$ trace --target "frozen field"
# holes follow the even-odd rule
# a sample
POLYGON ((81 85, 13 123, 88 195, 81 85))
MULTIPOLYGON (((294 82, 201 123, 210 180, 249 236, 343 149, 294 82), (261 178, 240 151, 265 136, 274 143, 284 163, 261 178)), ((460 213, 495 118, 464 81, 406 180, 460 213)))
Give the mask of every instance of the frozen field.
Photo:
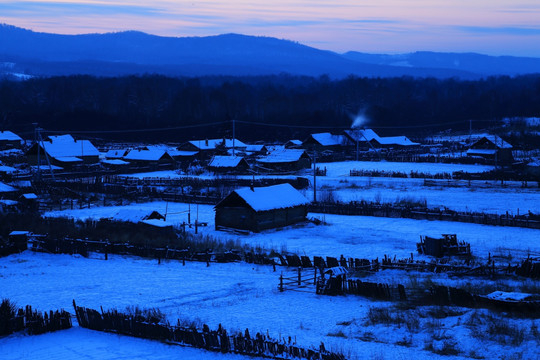
POLYGON ((279 250, 286 250, 301 254, 324 256, 337 256, 342 255, 361 258, 381 257, 386 254, 392 256, 407 257, 416 252, 416 244, 419 240, 420 235, 429 235, 435 237, 448 233, 456 233, 459 240, 469 242, 474 255, 485 257, 490 253, 506 252, 501 249, 518 249, 525 258, 529 251, 535 254, 540 253, 540 230, 509 227, 498 227, 466 223, 422 220, 315 214, 309 214, 308 217, 315 217, 325 221, 328 225, 300 224, 285 228, 246 235, 238 235, 215 230, 213 205, 191 205, 179 203, 152 202, 119 207, 117 206, 47 212, 46 216, 57 217, 62 216, 80 219, 113 217, 121 208, 123 214, 130 213, 127 209, 134 209, 131 213, 135 214, 141 209, 156 210, 163 214, 168 210, 167 221, 174 227, 188 219, 188 209, 191 208, 191 222, 195 221, 198 212, 199 222, 208 222, 208 227, 199 227, 201 233, 208 234, 224 239, 238 239, 243 243, 279 250))
POLYGON ((140 360, 160 360, 171 359, 194 360, 206 359, 213 360, 245 360, 245 357, 237 355, 227 355, 179 346, 170 346, 159 342, 105 333, 75 327, 67 330, 35 336, 12 335, 0 340, 0 352, 2 360, 77 360, 81 359, 92 360, 117 360, 121 359, 140 360))
MULTIPOLYGON (((245 264, 211 264, 209 268, 203 263, 161 262, 130 257, 110 256, 108 261, 102 260, 99 255, 89 259, 76 256, 39 254, 27 252, 0 259, 0 286, 2 297, 7 297, 19 304, 39 304, 39 310, 63 308, 72 312, 72 298, 81 306, 125 309, 129 305, 139 305, 144 308, 159 307, 173 322, 178 318, 207 324, 214 328, 220 323, 229 331, 249 329, 266 333, 277 338, 292 336, 298 345, 318 347, 321 341, 330 349, 344 352, 351 359, 366 359, 445 358, 425 349, 427 340, 433 342, 433 325, 421 318, 418 327, 410 331, 404 326, 375 324, 368 323, 370 310, 389 307, 392 303, 373 301, 355 296, 319 296, 312 290, 308 292, 287 291, 280 293, 277 289, 279 272, 273 272, 271 267, 245 264), (407 345, 400 345, 406 339, 407 345)), ((76 329, 34 337, 11 336, 0 340, 1 359, 131 359, 222 358, 216 354, 167 346, 158 343, 76 329)), ((492 341, 482 341, 471 337, 472 330, 469 319, 483 312, 463 308, 456 315, 437 320, 435 327, 448 339, 457 340, 458 355, 454 359, 466 359, 479 354, 488 358, 510 359, 518 353, 521 359, 536 359, 538 345, 531 333, 532 320, 520 320, 515 323, 525 329, 522 342, 513 346, 505 346, 492 341)), ((416 310, 400 310, 417 317, 416 310)))
MULTIPOLYGON (((527 188, 521 188, 521 183, 507 183, 503 188, 497 182, 476 182, 476 187, 467 188, 445 187, 441 186, 427 187, 423 185, 423 179, 411 179, 376 177, 352 177, 348 175, 352 169, 363 170, 396 171, 408 173, 415 171, 432 174, 441 173, 451 173, 455 171, 464 171, 472 173, 477 173, 492 170, 493 166, 456 164, 408 163, 392 162, 350 162, 323 163, 316 165, 327 170, 327 176, 317 178, 318 200, 324 199, 330 196, 334 199, 347 202, 364 200, 368 201, 391 202, 402 200, 410 200, 424 203, 429 207, 445 207, 453 210, 505 214, 508 210, 509 214, 523 214, 529 212, 540 213, 540 189, 536 183, 529 183, 527 188)), ((124 176, 137 177, 168 177, 173 178, 182 176, 173 171, 162 171, 158 172, 133 174, 124 176)), ((308 199, 313 200, 313 187, 303 191, 308 199)), ((304 174, 312 183, 312 177, 307 170, 304 174)), ((213 175, 206 174, 200 178, 213 178, 213 175)))

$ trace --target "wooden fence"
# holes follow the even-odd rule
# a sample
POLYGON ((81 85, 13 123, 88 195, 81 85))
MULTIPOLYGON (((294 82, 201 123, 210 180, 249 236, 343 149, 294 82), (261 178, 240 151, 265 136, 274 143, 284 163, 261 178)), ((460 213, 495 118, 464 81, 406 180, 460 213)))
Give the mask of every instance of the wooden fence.
POLYGON ((379 204, 371 202, 361 201, 354 201, 349 203, 325 203, 321 202, 317 203, 311 203, 308 207, 308 211, 314 213, 319 213, 345 215, 353 215, 396 218, 407 218, 421 220, 434 220, 458 222, 472 223, 488 225, 520 227, 540 229, 540 215, 533 214, 519 215, 511 215, 507 212, 506 214, 502 215, 472 212, 460 212, 444 209, 406 206, 394 204, 379 204))
POLYGON ((93 330, 110 332, 142 338, 162 341, 167 343, 193 347, 223 353, 233 353, 245 355, 278 359, 289 359, 294 358, 312 360, 341 360, 345 357, 341 354, 327 351, 322 344, 318 350, 300 347, 291 342, 291 338, 287 341, 273 339, 261 333, 251 336, 247 328, 244 333, 230 334, 220 325, 217 330, 210 330, 208 326, 204 324, 203 329, 188 328, 166 324, 149 322, 131 315, 121 313, 115 310, 103 311, 99 312, 93 309, 80 307, 73 303, 79 325, 93 330))
POLYGON ((317 271, 340 266, 355 272, 375 272, 388 269, 440 273, 449 273, 453 275, 481 276, 493 277, 515 275, 536 279, 540 279, 540 263, 539 259, 529 257, 513 265, 507 264, 496 264, 491 258, 485 263, 474 262, 469 259, 461 261, 451 261, 445 258, 428 261, 409 258, 399 259, 386 256, 370 260, 341 256, 340 258, 315 256, 311 258, 307 256, 299 256, 295 254, 270 254, 251 251, 228 250, 219 252, 208 250, 202 252, 187 248, 180 249, 164 247, 155 247, 148 245, 135 245, 127 243, 113 243, 106 241, 97 241, 68 238, 54 238, 42 235, 34 235, 29 241, 31 245, 30 250, 41 252, 75 254, 87 256, 89 252, 103 253, 106 259, 108 254, 130 255, 157 259, 158 262, 165 259, 182 261, 223 262, 242 261, 255 264, 277 266, 292 267, 303 272, 284 280, 284 286, 288 281, 296 282, 299 276, 302 282, 317 278, 317 271), (312 269, 314 273, 307 273, 305 269, 312 269))
POLYGON ((34 311, 30 305, 23 308, 18 309, 15 316, 10 318, 4 318, 4 311, 0 316, 0 336, 8 335, 20 331, 25 331, 30 335, 35 335, 72 328, 71 318, 71 314, 63 310, 51 311, 42 313, 37 311, 34 311))

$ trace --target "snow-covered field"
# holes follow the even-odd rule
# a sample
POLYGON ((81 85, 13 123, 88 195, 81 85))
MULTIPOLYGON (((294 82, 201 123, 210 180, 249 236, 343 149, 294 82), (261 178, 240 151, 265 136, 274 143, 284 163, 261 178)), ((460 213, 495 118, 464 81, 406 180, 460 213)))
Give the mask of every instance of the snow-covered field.
MULTIPOLYGON (((510 346, 491 340, 479 340, 475 318, 483 319, 483 310, 456 309, 454 314, 436 321, 425 314, 437 308, 407 309, 396 310, 391 303, 374 301, 355 296, 341 296, 333 297, 316 295, 313 289, 307 292, 286 291, 281 294, 277 289, 279 271, 273 272, 272 267, 243 264, 212 264, 208 268, 205 263, 189 262, 184 266, 178 261, 161 262, 131 257, 112 256, 106 261, 97 254, 93 259, 75 256, 41 254, 28 252, 0 259, 0 282, 1 296, 11 299, 21 305, 36 303, 41 310, 63 308, 71 311, 71 303, 74 298, 80 306, 124 309, 132 304, 147 308, 158 307, 174 322, 177 318, 207 324, 215 329, 220 324, 231 331, 260 331, 277 338, 292 337, 298 345, 318 347, 322 340, 327 348, 344 352, 350 359, 404 359, 412 356, 423 358, 443 358, 425 346, 430 343, 437 349, 443 345, 441 338, 456 342, 453 346, 459 350, 458 359, 470 358, 474 354, 490 358, 510 359, 520 353, 522 359, 536 359, 539 338, 535 339, 531 320, 505 320, 525 331, 521 343, 510 346), (407 317, 407 324, 371 324, 370 313, 385 310, 407 317)), ((188 349, 180 349, 155 343, 77 329, 54 334, 32 337, 11 336, 0 340, 0 354, 10 354, 5 359, 116 359, 133 358, 163 359, 200 357, 213 359, 219 355, 188 349)), ((397 273, 389 273, 390 278, 397 273)))
MULTIPOLYGON (((145 308, 160 308, 173 323, 179 318, 215 328, 221 323, 228 331, 264 332, 275 338, 292 337, 298 345, 317 348, 322 341, 328 349, 342 352, 352 359, 404 359, 413 357, 423 359, 538 359, 540 340, 537 320, 508 318, 505 314, 462 308, 441 309, 433 307, 404 308, 388 302, 373 301, 359 296, 316 296, 314 288, 301 292, 287 291, 280 293, 277 288, 281 271, 293 277, 294 270, 238 263, 225 264, 188 262, 166 261, 159 264, 154 260, 110 255, 106 262, 99 253, 86 258, 79 256, 40 254, 27 251, 21 254, 0 258, 0 298, 8 298, 23 306, 29 303, 40 310, 63 308, 72 312, 73 298, 80 306, 124 309, 136 305, 145 308), (377 313, 387 317, 402 317, 399 321, 377 322, 377 313), (503 334, 491 333, 498 328, 503 334)), ((493 255, 513 255, 515 259, 540 254, 540 230, 436 221, 314 214, 308 214, 324 221, 326 225, 300 224, 285 228, 244 235, 215 231, 213 206, 158 202, 136 204, 49 212, 45 216, 65 216, 80 219, 115 218, 135 221, 146 210, 156 210, 167 215, 167 223, 176 226, 188 221, 188 211, 192 221, 206 222, 209 226, 198 228, 201 233, 252 245, 314 256, 343 256, 372 259, 386 255, 408 258, 414 252, 420 235, 438 236, 444 233, 456 233, 459 239, 470 243, 473 254, 483 258, 493 255)), ((435 172, 486 172, 490 167, 467 165, 388 163, 382 162, 347 162, 318 165, 328 170, 328 176, 317 179, 319 197, 330 191, 337 199, 391 201, 404 198, 426 200, 428 206, 445 206, 451 209, 496 212, 540 212, 540 190, 531 188, 522 189, 514 185, 504 188, 426 188, 419 179, 357 178, 348 176, 350 169, 435 172)), ((0 360, 31 359, 103 359, 110 360, 133 359, 240 359, 240 356, 218 354, 77 328, 56 333, 30 337, 17 334, 0 339, 0 360)), ((423 274, 383 271, 370 276, 370 280, 408 285, 416 283, 467 284, 481 292, 486 283, 491 288, 508 288, 538 292, 540 280, 450 278, 443 274, 423 274)), ((130 175, 140 177, 150 176, 173 177, 180 176, 172 171, 130 175)), ((311 189, 304 194, 311 199, 311 189)))
MULTIPOLYGON (((402 200, 410 200, 424 203, 429 207, 444 207, 458 211, 483 212, 501 214, 523 214, 529 212, 540 213, 540 189, 536 183, 529 183, 527 188, 522 188, 521 183, 511 182, 507 183, 503 186, 493 181, 485 182, 475 181, 471 187, 424 186, 423 179, 411 179, 376 177, 350 177, 350 170, 397 171, 407 173, 414 171, 433 174, 440 173, 451 173, 457 171, 465 171, 471 173, 477 173, 492 170, 494 166, 457 164, 384 162, 348 161, 349 162, 319 163, 318 167, 327 169, 327 176, 317 178, 317 200, 329 197, 342 201, 368 201, 391 202, 402 200)), ((162 177, 177 178, 186 175, 180 175, 173 171, 162 171, 158 172, 133 174, 123 176, 142 178, 147 177, 162 177)), ((303 191, 307 199, 313 199, 313 187, 303 191)), ((311 182, 313 180, 308 170, 299 175, 307 176, 311 182)), ((200 178, 213 178, 213 175, 205 174, 200 178)))
POLYGON ((174 226, 188 221, 188 211, 191 210, 191 221, 207 222, 208 226, 199 228, 200 233, 208 234, 223 239, 238 239, 240 242, 277 250, 286 250, 301 254, 324 256, 337 256, 342 255, 360 258, 374 258, 386 255, 401 257, 409 257, 412 252, 416 252, 416 245, 421 234, 436 237, 448 233, 458 234, 458 239, 470 243, 472 251, 475 255, 483 257, 509 249, 519 249, 524 257, 529 251, 535 254, 540 254, 540 230, 508 227, 497 227, 474 224, 453 222, 354 216, 327 215, 314 213, 308 215, 325 221, 328 225, 300 224, 284 228, 245 235, 238 235, 215 230, 213 205, 192 205, 180 203, 152 202, 151 203, 133 204, 121 207, 117 206, 47 212, 45 216, 57 217, 62 216, 80 219, 113 217, 121 208, 123 214, 137 214, 139 209, 156 210, 163 214, 167 211, 167 222, 174 226))
POLYGON ((171 359, 194 360, 206 359, 215 360, 245 360, 244 356, 216 353, 187 347, 171 346, 159 342, 112 334, 103 333, 78 327, 72 329, 35 336, 12 335, 0 340, 0 354, 2 360, 65 360, 69 359, 104 360, 117 360, 121 359, 138 360, 160 360, 171 359))

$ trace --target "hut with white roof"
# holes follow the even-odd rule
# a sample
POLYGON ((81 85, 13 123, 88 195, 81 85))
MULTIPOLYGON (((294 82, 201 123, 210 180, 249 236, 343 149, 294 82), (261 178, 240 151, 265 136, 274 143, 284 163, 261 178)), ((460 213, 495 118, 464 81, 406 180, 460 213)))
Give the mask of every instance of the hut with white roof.
POLYGON ((51 136, 39 143, 34 143, 26 153, 31 164, 37 164, 39 156, 39 160, 42 165, 47 163, 47 158, 50 163, 62 167, 68 167, 81 164, 93 164, 99 162, 100 153, 94 145, 88 140, 76 140, 70 135, 60 135, 58 136, 51 136))
POLYGON ((309 201, 299 192, 289 184, 281 184, 266 187, 248 188, 239 189, 232 192, 215 206, 215 225, 217 230, 224 228, 231 228, 256 232, 268 229, 281 227, 304 221, 307 219, 307 208, 309 201))

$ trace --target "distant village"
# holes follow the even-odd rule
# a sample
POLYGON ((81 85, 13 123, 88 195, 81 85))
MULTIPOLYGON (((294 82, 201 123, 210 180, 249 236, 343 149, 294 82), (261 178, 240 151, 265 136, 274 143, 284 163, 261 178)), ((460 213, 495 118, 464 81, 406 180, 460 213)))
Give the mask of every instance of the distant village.
MULTIPOLYGON (((99 141, 95 142, 68 134, 46 135, 37 129, 34 139, 24 139, 9 130, 0 131, 0 201, 3 210, 46 207, 52 196, 34 186, 43 181, 56 183, 75 192, 66 197, 84 197, 76 194, 75 182, 109 183, 109 190, 115 185, 123 188, 126 195, 143 190, 129 188, 140 184, 126 178, 121 178, 120 174, 149 173, 172 170, 185 176, 184 182, 173 191, 185 201, 200 201, 216 204, 216 227, 222 222, 224 227, 258 231, 267 227, 285 226, 305 219, 307 215, 306 202, 298 199, 291 204, 276 204, 276 209, 288 209, 303 206, 301 211, 282 214, 282 219, 269 225, 261 225, 264 221, 247 221, 248 214, 237 214, 230 208, 238 208, 240 203, 255 203, 248 206, 253 211, 264 198, 295 199, 294 190, 313 186, 313 176, 326 176, 326 168, 318 164, 349 161, 379 161, 478 164, 495 165, 498 173, 493 178, 508 176, 513 180, 533 181, 539 177, 539 162, 519 156, 511 144, 496 135, 483 133, 455 136, 435 136, 415 142, 405 136, 382 137, 371 129, 353 128, 339 133, 313 133, 304 139, 291 139, 280 144, 247 143, 235 138, 199 139, 177 144, 134 144, 99 141), (277 187, 273 196, 259 189, 248 195, 236 190, 242 187, 278 185, 286 182, 290 188, 277 187), (211 185, 201 183, 200 176, 215 180, 211 185), (185 198, 205 194, 206 200, 185 198), (222 210, 227 203, 229 211, 222 210), (289 177, 296 177, 294 183, 289 177)), ((152 181, 146 182, 153 187, 151 191, 165 193, 157 187, 158 176, 152 181)), ((168 191, 178 183, 167 183, 168 191)), ((57 197, 57 202, 66 201, 57 197)))

